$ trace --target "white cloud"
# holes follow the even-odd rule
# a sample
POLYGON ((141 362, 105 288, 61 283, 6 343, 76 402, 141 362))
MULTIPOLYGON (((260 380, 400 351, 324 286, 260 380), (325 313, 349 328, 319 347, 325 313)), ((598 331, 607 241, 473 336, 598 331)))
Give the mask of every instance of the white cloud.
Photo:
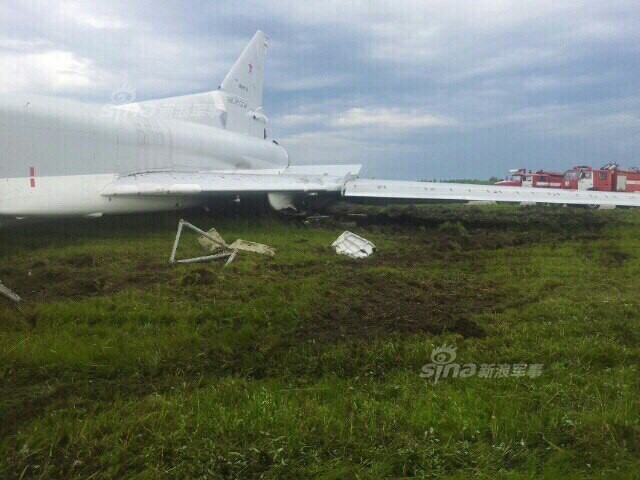
POLYGON ((456 122, 452 119, 440 116, 433 115, 425 112, 413 109, 387 108, 380 107, 374 108, 363 108, 353 107, 335 116, 331 122, 335 127, 373 127, 384 130, 388 129, 395 130, 411 130, 435 127, 440 127, 456 125, 456 122))
MULTIPOLYGON (((332 106, 326 106, 323 111, 306 108, 300 108, 298 112, 280 116, 275 119, 277 126, 292 129, 306 128, 341 129, 368 129, 391 130, 395 132, 402 131, 410 131, 427 128, 457 126, 458 122, 451 118, 432 114, 416 109, 373 107, 369 108, 355 107, 335 110, 332 106)), ((324 108, 316 105, 317 109, 324 108)))
POLYGON ((102 29, 119 30, 127 27, 128 25, 123 19, 114 15, 99 13, 89 7, 85 2, 65 1, 60 3, 60 11, 65 19, 70 22, 95 29, 102 29))
POLYGON ((492 125, 502 125, 513 124, 520 125, 523 130, 544 137, 568 137, 601 138, 630 135, 636 136, 640 128, 640 115, 636 112, 640 111, 640 97, 631 97, 615 100, 576 104, 554 104, 535 107, 524 108, 496 120, 492 125))
POLYGON ((461 82, 474 77, 494 75, 519 69, 546 68, 574 64, 582 55, 588 55, 595 44, 626 40, 630 46, 640 44, 638 5, 636 0, 603 1, 563 0, 461 0, 453 2, 446 0, 379 0, 375 2, 330 0, 323 1, 321 6, 312 0, 294 0, 269 3, 269 12, 288 23, 305 27, 321 25, 337 36, 345 35, 362 37, 362 54, 374 61, 389 64, 396 76, 411 77, 417 72, 441 83, 461 82))
POLYGON ((583 86, 596 83, 599 79, 594 75, 575 75, 571 76, 551 75, 532 75, 523 79, 523 89, 531 91, 537 91, 555 89, 574 88, 578 86, 583 86))
POLYGON ((316 130, 280 137, 279 142, 288 152, 293 165, 333 163, 357 163, 366 164, 374 158, 384 157, 394 146, 390 144, 361 138, 344 131, 336 130, 316 130))
POLYGON ((27 40, 12 38, 0 37, 0 50, 31 53, 43 49, 51 49, 53 46, 51 42, 40 39, 31 39, 27 40))
POLYGON ((73 52, 57 50, 27 54, 10 53, 0 56, 0 92, 6 93, 13 92, 38 92, 75 93, 93 86, 99 76, 95 67, 90 60, 77 57, 73 52))
POLYGON ((564 122, 558 122, 550 132, 552 135, 585 137, 594 135, 610 137, 611 135, 630 134, 637 137, 637 132, 640 131, 640 118, 635 114, 628 112, 618 112, 607 114, 599 114, 582 118, 575 118, 570 121, 564 122))
POLYGON ((339 74, 328 74, 312 76, 293 76, 288 72, 278 72, 276 80, 273 83, 273 89, 281 91, 299 91, 310 90, 325 89, 339 85, 344 82, 347 76, 339 74))
POLYGON ((325 124, 330 117, 324 113, 317 113, 305 114, 297 113, 295 114, 288 114, 277 117, 276 122, 279 128, 295 128, 302 127, 313 124, 325 124))
POLYGON ((166 24, 154 23, 160 11, 169 7, 159 5, 155 9, 145 2, 135 2, 127 5, 87 0, 82 2, 73 1, 60 2, 43 0, 36 3, 17 3, 10 8, 0 10, 0 65, 4 66, 0 74, 0 92, 26 92, 70 97, 86 101, 101 103, 109 100, 112 91, 124 83, 134 85, 142 99, 155 98, 215 89, 246 44, 233 39, 219 42, 202 35, 189 37, 178 32, 169 32, 166 24))

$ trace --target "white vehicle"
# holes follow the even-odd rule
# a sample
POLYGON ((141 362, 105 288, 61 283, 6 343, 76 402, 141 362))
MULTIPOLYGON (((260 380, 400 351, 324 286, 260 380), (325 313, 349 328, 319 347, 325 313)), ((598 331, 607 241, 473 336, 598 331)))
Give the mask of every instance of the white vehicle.
POLYGON ((102 108, 70 101, 29 95, 4 96, 0 101, 0 215, 22 218, 33 216, 98 216, 105 214, 164 210, 209 203, 217 196, 267 195, 272 206, 277 210, 302 206, 308 197, 331 199, 368 198, 430 200, 494 201, 594 205, 639 206, 640 197, 614 192, 520 188, 459 184, 357 179, 360 165, 293 166, 284 148, 264 137, 267 118, 262 107, 265 51, 268 45, 268 37, 258 30, 217 90, 205 93, 102 108))

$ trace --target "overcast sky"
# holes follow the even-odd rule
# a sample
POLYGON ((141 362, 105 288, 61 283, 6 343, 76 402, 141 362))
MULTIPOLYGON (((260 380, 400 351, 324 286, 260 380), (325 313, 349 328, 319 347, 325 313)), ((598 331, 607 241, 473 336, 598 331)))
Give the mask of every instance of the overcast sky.
POLYGON ((53 95, 107 104, 115 90, 134 89, 138 100, 215 90, 257 28, 271 36, 271 46, 267 54, 264 106, 269 119, 268 132, 289 150, 293 163, 364 163, 363 175, 402 179, 449 178, 486 178, 516 167, 565 169, 577 164, 599 165, 613 160, 627 166, 640 165, 640 1, 530 0, 312 1, 298 0, 222 1, 46 1, 0 0, 0 93, 23 92, 53 95))

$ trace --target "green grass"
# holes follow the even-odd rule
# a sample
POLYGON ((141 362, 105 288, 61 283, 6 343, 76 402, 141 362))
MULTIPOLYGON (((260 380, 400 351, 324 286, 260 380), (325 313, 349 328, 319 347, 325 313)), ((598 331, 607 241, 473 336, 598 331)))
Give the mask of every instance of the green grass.
MULTIPOLYGON (((242 253, 225 269, 219 263, 170 267, 167 262, 178 218, 172 215, 102 219, 96 222, 58 222, 0 230, 0 279, 26 299, 20 308, 0 299, 0 478, 364 478, 639 478, 640 464, 640 300, 640 212, 494 206, 480 207, 434 205, 419 207, 354 207, 359 224, 347 227, 375 242, 379 250, 373 257, 358 261, 335 255, 329 245, 346 228, 337 219, 315 226, 271 216, 214 219, 192 211, 184 214, 199 227, 216 227, 228 241, 240 238, 269 244, 278 250, 274 258, 242 253), (456 345, 459 363, 544 364, 540 377, 480 378, 444 378, 435 384, 419 376, 433 349, 444 344, 456 345)), ((200 254, 194 236, 184 235, 181 255, 200 254)))

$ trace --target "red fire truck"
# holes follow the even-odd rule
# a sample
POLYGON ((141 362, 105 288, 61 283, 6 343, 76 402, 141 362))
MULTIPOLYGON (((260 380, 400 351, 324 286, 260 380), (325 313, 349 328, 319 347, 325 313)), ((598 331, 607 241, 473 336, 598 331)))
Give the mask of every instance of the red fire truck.
POLYGON ((622 171, 617 163, 609 163, 598 169, 594 169, 588 166, 576 166, 566 172, 562 181, 562 189, 607 191, 636 192, 640 191, 640 169, 632 168, 622 171))
POLYGON ((514 169, 509 171, 510 177, 505 180, 495 183, 495 185, 524 187, 543 188, 562 188, 563 174, 559 172, 552 172, 543 170, 539 170, 534 173, 523 168, 519 169, 514 169))

